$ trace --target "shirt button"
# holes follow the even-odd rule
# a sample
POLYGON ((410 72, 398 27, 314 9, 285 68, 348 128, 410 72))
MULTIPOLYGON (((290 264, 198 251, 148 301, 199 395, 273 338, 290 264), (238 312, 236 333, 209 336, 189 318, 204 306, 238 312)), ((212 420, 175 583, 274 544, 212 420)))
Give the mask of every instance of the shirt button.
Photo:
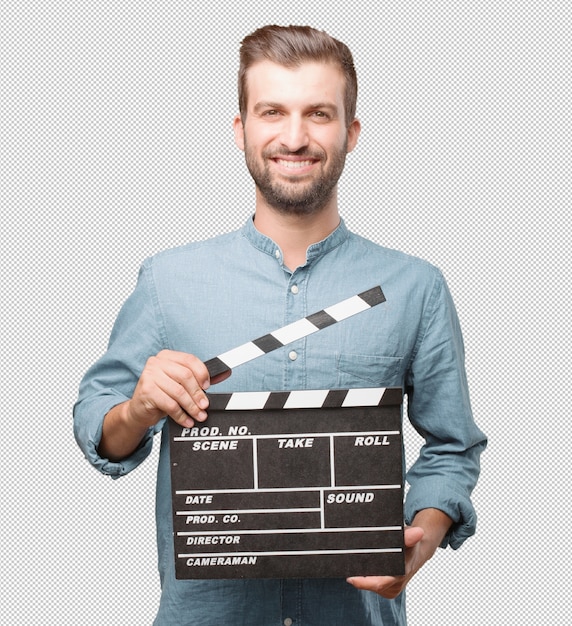
POLYGON ((291 290, 292 293, 294 294, 298 294, 299 290, 298 286, 296 285, 292 285, 291 290))
POLYGON ((294 361, 296 360, 298 356, 296 351, 290 351, 288 357, 289 355, 290 360, 294 361))
POLYGON ((284 622, 284 626, 292 626, 293 622, 292 618, 285 618, 283 624, 284 622))
POLYGON ((280 250, 276 249, 275 251, 275 255, 276 259, 280 259, 281 253, 280 255, 280 250))

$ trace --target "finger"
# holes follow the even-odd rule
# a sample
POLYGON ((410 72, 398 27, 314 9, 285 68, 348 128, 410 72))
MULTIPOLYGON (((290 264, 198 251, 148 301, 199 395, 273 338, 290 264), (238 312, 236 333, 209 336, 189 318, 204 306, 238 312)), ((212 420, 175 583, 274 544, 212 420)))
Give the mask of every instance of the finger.
POLYGON ((408 548, 412 547, 421 541, 424 535, 424 530, 420 527, 406 527, 404 531, 404 539, 405 547, 408 548))
MULTIPOLYGON (((193 376, 189 376, 185 372, 182 378, 190 380, 193 378, 197 385, 196 390, 194 386, 191 395, 196 395, 198 399, 205 397, 203 391, 209 388, 211 382, 209 376, 209 372, 205 364, 197 357, 189 353, 165 350, 156 355, 166 363, 176 363, 190 371, 193 376)), ((178 378, 179 382, 183 382, 178 378)))
POLYGON ((395 583, 395 577, 387 576, 353 576, 346 579, 347 582, 358 588, 372 590, 377 587, 389 585, 395 583))
POLYGON ((169 358, 159 356, 149 358, 136 390, 139 405, 149 412, 170 416, 178 422, 187 426, 192 426, 192 420, 187 421, 190 417, 201 421, 207 418, 204 409, 208 404, 208 400, 200 388, 192 373, 188 368, 169 358), (190 395, 194 391, 195 399, 190 395))
POLYGON ((132 419, 136 422, 149 425, 154 424, 166 415, 172 417, 175 421, 187 427, 192 427, 194 422, 181 406, 184 401, 179 394, 186 394, 183 387, 162 372, 154 372, 153 377, 147 375, 141 377, 130 404, 132 419))
POLYGON ((163 390, 174 398, 180 401, 180 406, 196 419, 203 420, 208 416, 203 412, 208 406, 208 399, 204 391, 209 385, 208 371, 202 361, 193 355, 185 353, 172 351, 162 351, 157 356, 158 369, 177 383, 182 386, 187 395, 180 389, 171 385, 166 386, 166 381, 163 381, 163 390))
POLYGON ((191 418, 200 421, 204 421, 207 417, 206 409, 208 406, 208 400, 196 381, 192 376, 187 369, 182 367, 178 371, 176 367, 171 367, 168 374, 164 372, 164 375, 157 379, 156 384, 158 388, 164 395, 164 408, 167 414, 180 423, 186 422, 185 425, 189 426, 185 418, 191 418))
POLYGON ((193 374, 201 386, 202 387, 208 386, 209 378, 209 372, 206 366, 199 358, 192 354, 184 352, 166 350, 162 350, 157 356, 161 359, 174 362, 184 366, 191 370, 193 374))
POLYGON ((389 599, 396 597, 402 589, 402 585, 400 583, 400 577, 384 576, 356 576, 345 579, 347 582, 356 588, 368 591, 371 591, 389 599))
POLYGON ((185 393, 178 391, 183 401, 181 405, 192 417, 201 421, 207 418, 206 410, 209 404, 209 402, 204 390, 209 387, 209 382, 208 378, 201 384, 192 370, 185 366, 175 379, 182 387, 185 393))
MULTIPOLYGON (((373 591, 382 596, 390 599, 395 597, 400 593, 404 586, 407 579, 405 576, 365 576, 355 576, 346 579, 348 583, 359 589, 373 591)), ((405 527, 404 532, 404 544, 406 548, 411 548, 421 541, 424 535, 424 530, 420 527, 405 527)))

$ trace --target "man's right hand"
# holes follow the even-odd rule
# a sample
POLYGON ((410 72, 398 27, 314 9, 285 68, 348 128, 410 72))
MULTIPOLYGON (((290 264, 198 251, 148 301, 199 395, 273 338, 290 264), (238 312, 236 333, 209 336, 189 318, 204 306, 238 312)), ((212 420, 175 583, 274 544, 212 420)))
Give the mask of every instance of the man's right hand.
MULTIPOLYGON (((203 421, 207 418, 208 401, 205 391, 211 384, 208 370, 202 361, 189 353, 165 350, 148 359, 134 391, 132 398, 112 408, 106 415, 104 420, 101 440, 98 449, 100 456, 108 458, 113 461, 118 461, 128 456, 137 448, 148 429, 168 415, 183 427, 193 427, 194 420, 203 421)), ((213 383, 220 382, 232 374, 230 370, 217 376, 213 383)))
POLYGON ((208 400, 204 391, 210 386, 209 373, 203 362, 193 355, 182 352, 165 350, 149 358, 142 373, 126 411, 126 417, 133 425, 147 428, 154 425, 167 415, 183 426, 190 427, 194 424, 193 420, 204 421, 207 415, 208 400))

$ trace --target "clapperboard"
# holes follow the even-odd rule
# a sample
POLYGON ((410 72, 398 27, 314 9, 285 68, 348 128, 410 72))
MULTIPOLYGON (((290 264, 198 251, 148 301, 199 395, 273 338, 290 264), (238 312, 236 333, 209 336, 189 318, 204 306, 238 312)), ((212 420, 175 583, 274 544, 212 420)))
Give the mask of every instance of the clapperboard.
MULTIPOLYGON (((186 429, 169 419, 175 562, 177 579, 325 577, 345 577, 353 575, 398 575, 404 573, 402 440, 401 419, 402 388, 368 388, 269 392, 209 393, 210 407, 207 421, 186 429)), ((205 362, 212 377, 385 301, 381 288, 376 287, 205 362)))

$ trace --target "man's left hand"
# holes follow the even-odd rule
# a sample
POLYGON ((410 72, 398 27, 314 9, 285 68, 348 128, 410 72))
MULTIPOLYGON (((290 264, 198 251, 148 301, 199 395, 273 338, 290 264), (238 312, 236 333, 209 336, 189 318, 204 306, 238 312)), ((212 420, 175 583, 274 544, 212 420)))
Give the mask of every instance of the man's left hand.
POLYGON ((452 522, 450 518, 440 511, 435 509, 426 509, 418 513, 411 527, 406 527, 404 532, 405 554, 405 574, 401 576, 356 576, 348 578, 347 582, 359 589, 372 591, 388 599, 392 599, 396 597, 403 591, 410 580, 425 563, 430 559, 441 542, 452 522))

